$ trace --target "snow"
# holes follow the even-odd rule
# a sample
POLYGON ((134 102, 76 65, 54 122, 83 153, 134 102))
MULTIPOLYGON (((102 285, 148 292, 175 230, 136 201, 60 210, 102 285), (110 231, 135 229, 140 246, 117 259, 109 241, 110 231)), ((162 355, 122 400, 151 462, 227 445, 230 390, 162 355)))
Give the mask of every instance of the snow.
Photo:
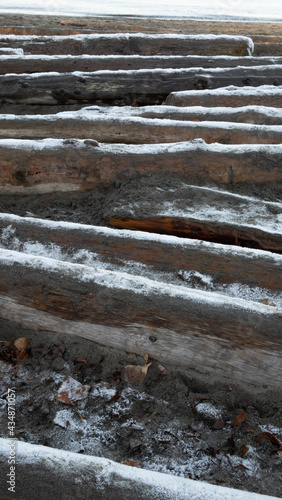
POLYGON ((153 280, 143 276, 131 275, 125 272, 114 271, 98 268, 90 268, 84 265, 59 261, 48 257, 36 256, 15 251, 0 249, 0 263, 11 266, 18 264, 33 269, 46 271, 60 274, 60 276, 69 276, 78 281, 82 281, 99 285, 112 289, 129 290, 136 294, 176 297, 202 304, 210 305, 213 307, 229 307, 235 309, 250 311, 266 315, 277 315, 277 313, 282 313, 282 308, 274 307, 234 297, 225 296, 214 292, 212 293, 200 290, 182 287, 153 280))
MULTIPOLYGON (((17 463, 32 464, 40 467, 44 467, 46 471, 73 475, 73 468, 75 463, 75 469, 79 472, 83 468, 94 471, 98 489, 106 485, 111 486, 114 478, 116 485, 123 483, 126 488, 126 481, 140 485, 140 492, 143 484, 151 486, 150 498, 158 498, 158 495, 166 495, 167 499, 188 500, 226 500, 274 500, 274 497, 247 492, 201 482, 148 470, 130 467, 99 457, 92 457, 87 455, 65 451, 44 446, 31 444, 20 441, 16 441, 16 447, 17 463)), ((0 441, 0 454, 3 458, 8 456, 10 440, 1 438, 0 441)), ((71 419, 71 415, 68 414, 56 416, 60 422, 67 417, 71 419)))
POLYGON ((243 87, 238 87, 231 85, 227 87, 222 87, 215 89, 196 90, 181 91, 173 92, 169 95, 185 96, 210 95, 230 96, 235 95, 237 96, 240 95, 261 96, 278 95, 282 95, 282 86, 262 85, 258 87, 247 86, 243 87))
MULTIPOLYGON (((117 144, 99 143, 99 151, 108 154, 138 154, 142 155, 147 154, 157 155, 165 153, 178 153, 192 151, 216 152, 224 154, 237 154, 258 152, 264 154, 282 154, 282 144, 267 145, 263 144, 238 144, 226 145, 218 143, 207 144, 203 139, 195 139, 191 141, 176 142, 161 144, 143 144, 139 145, 125 144, 117 144)), ((15 149, 20 149, 32 151, 40 151, 44 149, 52 149, 71 146, 69 140, 48 138, 40 140, 17 139, 9 138, 7 139, 0 139, 0 147, 7 147, 15 149)), ((82 148, 88 148, 83 139, 72 139, 71 147, 82 148)))
MULTIPOLYGON (((282 133, 282 125, 260 125, 245 123, 237 123, 225 121, 202 121, 198 122, 186 120, 174 120, 166 118, 159 119, 158 117, 152 118, 146 118, 141 115, 137 116, 124 112, 106 112, 102 114, 99 110, 94 109, 81 112, 66 112, 50 115, 2 115, 0 120, 14 120, 20 123, 21 121, 28 120, 53 122, 57 120, 75 120, 92 121, 94 125, 99 126, 99 122, 105 123, 125 125, 136 125, 165 127, 174 126, 177 134, 177 127, 185 127, 195 129, 201 129, 204 127, 213 129, 215 128, 225 130, 242 130, 247 132, 264 133, 282 133)), ((278 112, 276 116, 282 116, 282 111, 278 112)))

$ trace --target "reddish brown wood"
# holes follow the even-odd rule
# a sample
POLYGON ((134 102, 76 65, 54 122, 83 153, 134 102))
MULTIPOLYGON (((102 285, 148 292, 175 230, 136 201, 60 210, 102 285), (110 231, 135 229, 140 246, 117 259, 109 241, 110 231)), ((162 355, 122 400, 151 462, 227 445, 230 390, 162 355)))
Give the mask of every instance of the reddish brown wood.
POLYGON ((110 226, 121 229, 125 229, 138 230, 162 234, 168 234, 225 244, 244 246, 252 248, 257 248, 278 253, 282 253, 282 235, 269 233, 256 228, 245 226, 241 226, 224 223, 204 221, 193 219, 174 217, 152 217, 144 219, 122 218, 110 218, 110 226))

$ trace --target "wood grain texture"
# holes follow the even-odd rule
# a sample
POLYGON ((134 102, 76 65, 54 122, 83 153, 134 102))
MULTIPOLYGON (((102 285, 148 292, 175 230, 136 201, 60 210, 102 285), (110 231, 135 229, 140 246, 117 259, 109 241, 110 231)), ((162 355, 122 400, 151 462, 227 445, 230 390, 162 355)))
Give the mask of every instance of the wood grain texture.
POLYGON ((108 70, 114 71, 119 70, 136 70, 141 69, 172 68, 214 68, 218 67, 225 68, 241 66, 258 66, 265 65, 282 64, 282 57, 277 57, 274 61, 273 57, 266 58, 256 57, 233 57, 228 59, 224 56, 179 56, 175 55, 171 56, 145 56, 141 55, 137 56, 94 56, 67 56, 42 58, 42 54, 31 58, 24 56, 0 58, 0 74, 3 75, 7 73, 29 73, 29 74, 41 72, 64 72, 64 73, 76 71, 90 72, 108 70))
POLYGON ((19 322, 23 325, 33 329, 41 329, 72 334, 88 338, 98 343, 142 354, 146 352, 152 357, 207 374, 212 371, 214 375, 276 386, 281 383, 281 354, 282 344, 279 313, 263 313, 225 304, 210 304, 196 300, 170 296, 161 293, 147 296, 128 290, 113 289, 109 291, 106 286, 83 282, 70 273, 49 271, 16 264, 7 266, 3 262, 0 268, 0 286, 1 302, 0 317, 19 322))
POLYGON ((183 174, 184 178, 190 181, 200 178, 224 185, 253 181, 261 185, 271 182, 281 182, 281 153, 279 149, 275 150, 276 146, 265 146, 259 149, 249 149, 233 146, 219 152, 211 146, 192 146, 188 142, 180 152, 169 146, 158 146, 152 152, 148 150, 146 144, 142 153, 143 146, 125 146, 115 149, 107 145, 96 147, 87 141, 78 144, 74 141, 66 140, 52 148, 49 142, 46 148, 42 142, 39 149, 34 149, 30 143, 16 143, 14 147, 0 144, 1 157, 0 184, 0 193, 34 193, 58 191, 72 191, 79 190, 84 191, 108 184, 117 180, 129 179, 137 175, 152 172, 171 172, 183 174))
POLYGON ((265 126, 260 128, 255 128, 250 124, 247 128, 236 123, 232 126, 214 123, 207 125, 200 122, 183 124, 176 121, 169 123, 160 121, 156 123, 135 118, 119 119, 114 117, 89 119, 90 111, 86 120, 78 116, 71 118, 57 118, 53 119, 26 117, 6 119, 0 119, 0 138, 42 139, 46 137, 61 138, 90 138, 105 143, 144 144, 153 144, 186 141, 190 141, 200 137, 207 143, 216 142, 226 144, 282 144, 282 131, 270 129, 265 126))
POLYGON ((122 229, 140 230, 150 232, 161 234, 168 234, 183 237, 195 238, 200 240, 232 245, 237 245, 245 247, 261 249, 282 254, 282 235, 278 233, 270 233, 257 228, 232 224, 233 223, 213 222, 206 220, 200 220, 189 218, 175 217, 149 217, 145 219, 127 218, 111 218, 109 222, 111 227, 122 229))
POLYGON ((244 56, 250 55, 250 39, 246 37, 236 37, 221 35, 200 38, 192 35, 187 36, 185 35, 156 36, 132 34, 126 35, 121 34, 117 38, 110 35, 96 34, 98 35, 91 35, 82 39, 69 36, 65 36, 63 40, 51 37, 23 39, 20 37, 8 38, 2 37, 0 41, 1 45, 17 48, 21 48, 26 52, 32 54, 58 55, 69 54, 78 55, 83 54, 116 55, 128 55, 132 54, 149 55, 199 55, 208 56, 221 55, 244 56))
POLYGON ((276 93, 262 92, 262 91, 258 94, 245 92, 242 94, 227 95, 226 93, 220 93, 219 91, 215 94, 204 93, 198 94, 184 94, 173 92, 166 98, 166 105, 171 106, 179 106, 184 107, 189 106, 218 107, 231 107, 254 106, 264 106, 280 108, 282 96, 280 91, 276 93))
POLYGON ((281 267, 281 260, 267 252, 258 253, 238 248, 235 253, 234 247, 229 248, 223 245, 208 245, 192 242, 187 239, 179 239, 171 241, 166 238, 152 238, 143 234, 141 239, 130 233, 126 236, 117 231, 110 235, 103 227, 79 227, 74 228, 58 227, 48 225, 48 221, 40 220, 40 222, 18 218, 15 220, 6 213, 0 220, 0 226, 1 232, 7 228, 13 231, 13 235, 21 242, 36 241, 43 245, 52 243, 59 246, 66 251, 83 249, 99 255, 103 261, 119 266, 122 271, 123 262, 132 261, 146 265, 157 271, 166 271, 177 275, 186 271, 197 271, 205 275, 212 275, 218 284, 231 284, 237 282, 253 287, 258 287, 273 291, 282 291, 282 285, 280 273, 281 267))
MULTIPOLYGON (((139 105, 162 102, 171 92, 208 89, 215 89, 232 85, 241 87, 248 86, 275 85, 282 85, 282 66, 262 68, 232 68, 222 71, 203 69, 156 70, 122 71, 118 73, 113 72, 73 73, 47 73, 32 75, 10 75, 0 76, 0 102, 36 104, 63 104, 79 102, 96 103, 100 101, 109 103, 118 100, 124 104, 132 104, 135 99, 139 105)), ((243 99, 239 106, 246 104, 243 99)), ((174 105, 173 101, 166 104, 174 105)), ((222 101, 220 105, 225 105, 222 101)))

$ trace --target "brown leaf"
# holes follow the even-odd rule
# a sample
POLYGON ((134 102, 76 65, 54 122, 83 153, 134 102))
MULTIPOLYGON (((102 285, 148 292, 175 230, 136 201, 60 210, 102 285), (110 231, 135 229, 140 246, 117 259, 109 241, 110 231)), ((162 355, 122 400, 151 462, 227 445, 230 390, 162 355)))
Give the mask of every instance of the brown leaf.
POLYGON ((136 461, 128 460, 124 462, 124 465, 126 465, 134 467, 138 467, 141 463, 140 461, 136 461))
POLYGON ((265 305, 269 305, 269 301, 268 298, 264 298, 266 299, 263 299, 263 304, 265 305))
POLYGON ((138 382, 142 382, 145 380, 149 366, 151 365, 151 363, 143 366, 137 365, 129 365, 125 366, 121 372, 121 379, 129 384, 132 384, 138 382))
POLYGON ((71 377, 67 377, 62 383, 58 391, 56 399, 58 401, 60 401, 66 404, 71 404, 76 401, 84 399, 88 396, 88 392, 91 386, 87 385, 83 385, 71 377))
POLYGON ((111 403, 114 402, 121 397, 121 394, 117 391, 115 395, 110 398, 111 399, 107 401, 107 403, 111 403))
POLYGON ((63 357, 63 355, 65 351, 65 346, 62 344, 57 343, 53 345, 49 352, 50 356, 51 354, 51 359, 54 359, 58 357, 63 357))
POLYGON ((212 428, 215 430, 219 430, 225 427, 225 426, 224 422, 220 420, 217 420, 213 423, 212 428))
POLYGON ((158 368, 161 372, 162 375, 169 375, 169 374, 168 370, 164 369, 166 368, 160 364, 159 363, 158 368))
POLYGON ((270 440, 274 445, 280 446, 280 442, 278 440, 274 435, 269 432, 262 432, 261 434, 256 437, 256 442, 259 443, 260 443, 261 440, 264 439, 270 440))
POLYGON ((22 338, 18 338, 14 343, 14 345, 18 351, 25 351, 26 353, 28 346, 28 339, 25 337, 20 337, 22 338))
POLYGON ((84 364, 88 364, 88 362, 83 358, 79 356, 75 358, 74 357, 74 361, 75 363, 84 364))
POLYGON ((144 358, 145 364, 148 364, 149 356, 148 354, 145 354, 144 358))
POLYGON ((240 449, 241 449, 242 454, 245 455, 247 453, 248 449, 249 448, 245 445, 241 445, 240 449))
POLYGON ((244 423, 246 420, 246 416, 244 411, 242 410, 235 418, 232 423, 232 427, 240 427, 242 423, 244 423))
POLYGON ((241 464, 239 464, 233 467, 238 469, 241 468, 247 470, 249 470, 249 468, 240 463, 241 464))

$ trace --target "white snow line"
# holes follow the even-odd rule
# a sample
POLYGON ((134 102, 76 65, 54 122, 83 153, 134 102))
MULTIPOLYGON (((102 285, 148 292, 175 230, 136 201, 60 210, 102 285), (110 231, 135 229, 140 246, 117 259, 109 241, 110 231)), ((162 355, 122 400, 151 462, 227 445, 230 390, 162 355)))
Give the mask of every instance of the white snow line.
MULTIPOLYGON (((94 473, 97 491, 120 486, 128 491, 133 482, 145 495, 145 487, 149 486, 150 492, 147 499, 161 498, 185 500, 279 500, 275 497, 258 494, 211 484, 153 471, 131 467, 104 458, 85 455, 20 441, 16 441, 16 455, 18 464, 29 464, 34 467, 39 467, 44 470, 46 479, 50 474, 69 476, 70 484, 73 477, 73 471, 76 470, 78 474, 84 469, 88 476, 90 470, 94 473)), ((11 440, 0 438, 0 454, 3 463, 9 457, 11 440)))
MULTIPOLYGON (((282 144, 238 144, 226 145, 219 143, 208 144, 202 139, 196 139, 191 141, 176 142, 156 144, 143 144, 137 145, 133 144, 111 143, 99 143, 99 151, 107 153, 138 154, 149 154, 156 155, 164 153, 173 153, 193 151, 217 152, 225 154, 239 154, 256 152, 274 154, 282 154, 282 144)), ((10 139, 0 139, 0 147, 2 146, 16 149, 33 150, 37 150, 50 149, 62 147, 69 147, 69 143, 64 139, 58 139, 48 138, 39 140, 19 139, 8 138, 10 139)), ((85 144, 84 139, 75 139, 75 147, 80 148, 84 148, 89 147, 85 144)))
POLYGON ((282 314, 282 308, 276 307, 272 307, 243 299, 231 297, 214 292, 208 292, 191 288, 187 288, 158 281, 154 281, 146 277, 135 275, 131 275, 127 273, 118 271, 107 270, 99 268, 91 268, 86 265, 66 262, 47 257, 36 256, 11 250, 0 249, 0 263, 11 266, 17 264, 24 266, 31 269, 53 272, 72 277, 79 281, 90 282, 107 287, 111 289, 130 290, 134 293, 138 294, 177 297, 190 301, 209 305, 213 307, 224 307, 235 309, 244 310, 270 316, 273 315, 282 314))

